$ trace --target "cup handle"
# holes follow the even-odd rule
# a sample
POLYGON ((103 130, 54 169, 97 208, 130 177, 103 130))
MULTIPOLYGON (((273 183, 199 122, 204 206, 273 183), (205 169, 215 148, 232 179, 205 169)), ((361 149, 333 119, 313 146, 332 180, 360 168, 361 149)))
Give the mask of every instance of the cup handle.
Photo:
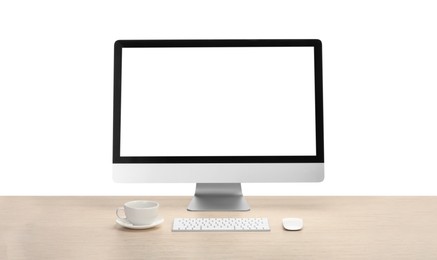
POLYGON ((126 216, 122 217, 119 215, 119 211, 122 210, 124 211, 124 208, 122 207, 120 207, 116 209, 116 216, 121 219, 126 219, 126 216))

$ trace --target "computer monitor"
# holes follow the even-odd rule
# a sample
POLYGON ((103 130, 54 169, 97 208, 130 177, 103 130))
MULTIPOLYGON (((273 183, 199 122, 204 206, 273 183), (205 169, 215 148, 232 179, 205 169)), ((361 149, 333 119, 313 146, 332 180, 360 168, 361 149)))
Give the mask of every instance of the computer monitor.
POLYGON ((249 210, 249 206, 242 195, 241 182, 321 182, 324 177, 323 110, 322 97, 322 45, 320 40, 282 40, 119 40, 115 42, 114 63, 113 179, 117 182, 176 183, 196 183, 195 195, 189 205, 187 210, 249 210))

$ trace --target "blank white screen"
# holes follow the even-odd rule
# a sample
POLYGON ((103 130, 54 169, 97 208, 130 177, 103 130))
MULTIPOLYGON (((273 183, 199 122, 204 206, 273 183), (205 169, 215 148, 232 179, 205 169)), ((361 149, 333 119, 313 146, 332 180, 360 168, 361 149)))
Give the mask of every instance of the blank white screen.
POLYGON ((122 80, 120 156, 249 156, 316 155, 315 112, 314 71, 314 47, 204 47, 202 48, 124 48, 122 54, 122 80))

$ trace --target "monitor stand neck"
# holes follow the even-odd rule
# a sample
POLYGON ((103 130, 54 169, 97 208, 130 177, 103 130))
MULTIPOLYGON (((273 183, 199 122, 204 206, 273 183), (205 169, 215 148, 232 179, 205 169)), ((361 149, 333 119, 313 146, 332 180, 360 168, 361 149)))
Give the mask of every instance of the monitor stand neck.
POLYGON ((187 210, 192 211, 246 211, 250 210, 249 205, 244 198, 242 192, 241 183, 196 183, 196 189, 195 194, 188 206, 187 210))

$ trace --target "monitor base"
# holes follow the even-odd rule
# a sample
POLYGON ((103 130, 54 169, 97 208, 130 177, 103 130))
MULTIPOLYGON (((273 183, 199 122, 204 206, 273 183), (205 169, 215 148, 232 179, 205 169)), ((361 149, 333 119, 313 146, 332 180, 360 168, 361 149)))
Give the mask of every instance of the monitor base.
POLYGON ((242 194, 242 189, 240 183, 196 183, 196 189, 195 194, 187 208, 188 211, 250 211, 250 206, 246 201, 242 194))

